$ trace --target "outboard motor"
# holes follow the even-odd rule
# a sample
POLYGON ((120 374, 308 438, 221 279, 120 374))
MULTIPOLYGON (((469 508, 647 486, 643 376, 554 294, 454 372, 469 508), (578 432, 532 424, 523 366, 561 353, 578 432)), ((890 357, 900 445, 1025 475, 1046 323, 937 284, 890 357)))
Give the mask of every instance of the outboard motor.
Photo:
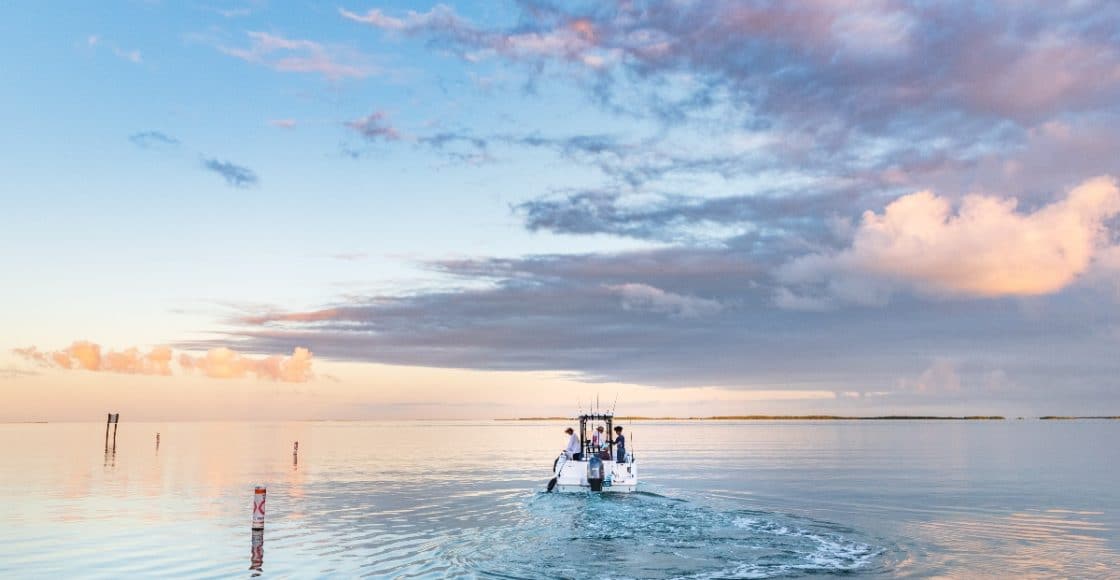
POLYGON ((596 455, 592 455, 588 463, 587 478, 591 491, 602 492, 604 477, 604 470, 602 460, 596 455))

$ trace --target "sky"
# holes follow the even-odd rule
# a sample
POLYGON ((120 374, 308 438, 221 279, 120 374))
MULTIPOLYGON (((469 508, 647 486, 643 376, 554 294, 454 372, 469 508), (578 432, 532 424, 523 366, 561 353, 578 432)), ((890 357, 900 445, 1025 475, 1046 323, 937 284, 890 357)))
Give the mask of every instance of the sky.
POLYGON ((0 176, 0 421, 95 419, 112 410, 137 419, 345 419, 480 418, 571 415, 596 399, 624 414, 663 416, 758 414, 1118 414, 1120 403, 1120 6, 1112 2, 699 1, 372 3, 130 1, 81 5, 16 0, 1 7, 0 176))

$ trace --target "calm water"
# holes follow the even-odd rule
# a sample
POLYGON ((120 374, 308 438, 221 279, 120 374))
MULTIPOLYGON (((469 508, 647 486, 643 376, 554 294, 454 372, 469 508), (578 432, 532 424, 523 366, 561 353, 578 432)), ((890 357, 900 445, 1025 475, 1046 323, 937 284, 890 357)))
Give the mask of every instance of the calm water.
POLYGON ((873 576, 1035 576, 1116 577, 1120 574, 1119 421, 1025 422, 646 422, 629 425, 631 446, 642 466, 643 492, 626 497, 542 494, 553 458, 567 440, 557 422, 121 423, 115 453, 103 453, 104 424, 0 425, 0 576, 251 576, 250 506, 254 484, 268 484, 267 522, 261 551, 263 576, 501 577, 611 577, 758 578, 829 574, 873 576), (290 450, 299 441, 298 463, 290 450))

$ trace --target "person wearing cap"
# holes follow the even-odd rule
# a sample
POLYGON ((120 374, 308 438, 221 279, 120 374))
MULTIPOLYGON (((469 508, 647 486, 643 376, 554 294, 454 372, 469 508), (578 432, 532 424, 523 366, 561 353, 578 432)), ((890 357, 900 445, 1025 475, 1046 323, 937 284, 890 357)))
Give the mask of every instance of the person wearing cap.
POLYGON ((579 438, 574 433, 574 429, 570 427, 565 429, 565 433, 569 435, 569 440, 564 452, 569 458, 576 460, 581 460, 583 455, 579 438))
POLYGON ((591 443, 591 450, 594 454, 600 452, 606 444, 606 438, 604 435, 604 426, 600 425, 592 432, 591 443))

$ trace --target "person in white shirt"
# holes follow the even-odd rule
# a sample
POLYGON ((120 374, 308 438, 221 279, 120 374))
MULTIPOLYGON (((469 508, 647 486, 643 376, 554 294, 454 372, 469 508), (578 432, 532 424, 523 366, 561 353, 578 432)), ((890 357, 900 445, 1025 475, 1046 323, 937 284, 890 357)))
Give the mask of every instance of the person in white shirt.
POLYGON ((600 425, 592 432, 591 443, 591 450, 594 454, 600 452, 606 444, 606 438, 604 432, 604 427, 600 425))
POLYGON ((569 434, 569 440, 567 446, 564 451, 569 458, 576 460, 582 460, 582 452, 580 439, 574 433, 574 429, 570 427, 565 429, 565 433, 569 434))

